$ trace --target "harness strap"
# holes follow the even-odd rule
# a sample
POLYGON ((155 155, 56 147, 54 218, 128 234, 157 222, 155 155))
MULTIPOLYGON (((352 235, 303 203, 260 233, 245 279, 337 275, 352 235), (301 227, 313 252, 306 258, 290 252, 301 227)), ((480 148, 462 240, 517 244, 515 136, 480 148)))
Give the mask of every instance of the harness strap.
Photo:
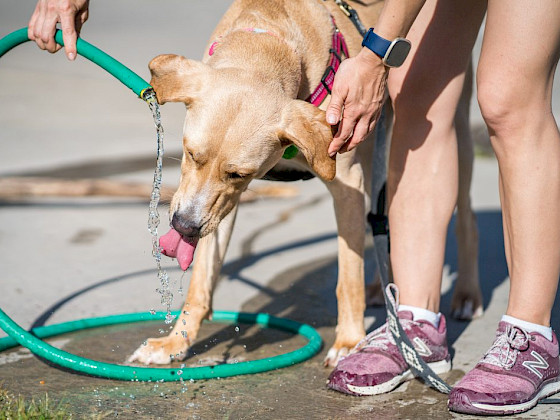
POLYGON ((335 75, 342 61, 342 53, 348 59, 349 54, 347 45, 343 35, 339 30, 333 17, 332 20, 334 26, 334 30, 332 38, 332 47, 330 50, 330 56, 328 65, 321 79, 320 83, 306 100, 315 106, 320 106, 327 96, 331 93, 334 82, 335 75))

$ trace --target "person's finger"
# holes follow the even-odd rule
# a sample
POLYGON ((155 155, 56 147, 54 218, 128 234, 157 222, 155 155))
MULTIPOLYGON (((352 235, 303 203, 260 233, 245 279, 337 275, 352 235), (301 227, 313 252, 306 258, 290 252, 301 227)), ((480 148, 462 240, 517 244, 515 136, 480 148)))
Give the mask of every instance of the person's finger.
POLYGON ((333 157, 344 145, 346 140, 340 137, 335 137, 331 142, 328 149, 328 153, 330 157, 333 157))
POLYGON ((344 104, 348 93, 347 89, 340 88, 335 75, 335 80, 333 86, 330 101, 326 111, 326 118, 327 122, 331 125, 335 125, 340 121, 344 104))
POLYGON ((340 151, 340 150, 352 136, 353 132, 356 122, 353 118, 349 118, 343 115, 341 122, 339 123, 339 127, 338 131, 335 135, 329 147, 328 152, 331 157, 335 154, 340 151))
POLYGON ((40 14, 40 8, 41 2, 37 2, 33 13, 28 23, 28 38, 33 41, 36 39, 35 32, 35 26, 37 22, 37 20, 40 14))
POLYGON ((64 46, 66 54, 68 59, 72 61, 76 58, 77 51, 76 47, 76 43, 78 35, 75 25, 76 20, 74 15, 70 12, 61 15, 61 27, 63 35, 64 46))
POLYGON ((339 153, 344 153, 350 151, 356 147, 365 140, 370 131, 369 129, 369 125, 366 119, 362 118, 358 122, 354 128, 353 134, 349 139, 339 151, 339 153))
POLYGON ((82 25, 88 20, 89 16, 89 12, 86 8, 86 10, 82 12, 79 16, 79 24, 76 25, 77 30, 78 34, 80 33, 82 25))
POLYGON ((45 0, 41 0, 37 3, 36 12, 34 15, 34 20, 32 26, 28 32, 32 31, 32 38, 40 49, 44 50, 47 48, 41 38, 41 33, 46 13, 46 5, 45 0))
POLYGON ((56 52, 56 42, 54 37, 56 30, 56 26, 58 18, 53 8, 49 8, 46 13, 41 30, 40 38, 45 46, 45 49, 52 53, 56 52))

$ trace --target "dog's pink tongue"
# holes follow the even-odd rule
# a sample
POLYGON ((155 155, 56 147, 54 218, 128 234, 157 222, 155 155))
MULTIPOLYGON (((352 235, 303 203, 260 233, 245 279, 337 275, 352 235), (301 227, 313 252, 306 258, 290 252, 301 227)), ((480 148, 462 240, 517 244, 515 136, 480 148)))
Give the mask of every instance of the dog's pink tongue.
POLYGON ((172 228, 168 233, 160 237, 159 243, 163 254, 169 257, 176 258, 182 270, 186 270, 192 262, 198 239, 189 239, 189 241, 185 240, 177 231, 172 228))

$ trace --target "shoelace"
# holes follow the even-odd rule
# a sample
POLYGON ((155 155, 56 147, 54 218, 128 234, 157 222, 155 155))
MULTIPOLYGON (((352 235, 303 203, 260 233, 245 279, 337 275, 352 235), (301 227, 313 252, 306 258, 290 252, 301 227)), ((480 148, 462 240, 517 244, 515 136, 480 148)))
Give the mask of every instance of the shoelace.
POLYGON ((523 350, 527 348, 530 337, 529 333, 520 328, 509 325, 507 325, 506 330, 497 336, 492 346, 485 355, 481 361, 482 362, 490 364, 507 369, 511 369, 516 362, 519 351, 523 350))
MULTIPOLYGON (((389 325, 386 323, 375 330, 371 332, 362 339, 350 352, 350 354, 356 352, 361 349, 366 348, 379 348, 383 350, 387 349, 389 345, 396 345, 395 341, 392 335, 387 327, 389 325)), ((403 319, 399 319, 404 331, 410 330, 415 322, 411 320, 403 319)))

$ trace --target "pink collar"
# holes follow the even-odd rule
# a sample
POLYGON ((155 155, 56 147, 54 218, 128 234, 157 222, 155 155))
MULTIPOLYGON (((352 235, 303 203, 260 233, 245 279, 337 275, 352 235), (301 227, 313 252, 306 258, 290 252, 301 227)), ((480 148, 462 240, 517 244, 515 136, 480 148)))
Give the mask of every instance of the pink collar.
MULTIPOLYGON (((332 47, 330 50, 330 57, 328 65, 321 79, 320 83, 306 100, 315 106, 319 106, 331 92, 334 81, 335 75, 339 67, 342 60, 342 53, 347 59, 349 56, 347 45, 344 37, 337 27, 333 16, 332 18, 334 29, 332 40, 332 47)), ((271 35, 281 40, 283 39, 275 33, 264 29, 250 27, 239 29, 243 31, 271 35)), ((220 35, 217 40, 212 43, 209 49, 208 54, 212 56, 222 37, 220 35)))

